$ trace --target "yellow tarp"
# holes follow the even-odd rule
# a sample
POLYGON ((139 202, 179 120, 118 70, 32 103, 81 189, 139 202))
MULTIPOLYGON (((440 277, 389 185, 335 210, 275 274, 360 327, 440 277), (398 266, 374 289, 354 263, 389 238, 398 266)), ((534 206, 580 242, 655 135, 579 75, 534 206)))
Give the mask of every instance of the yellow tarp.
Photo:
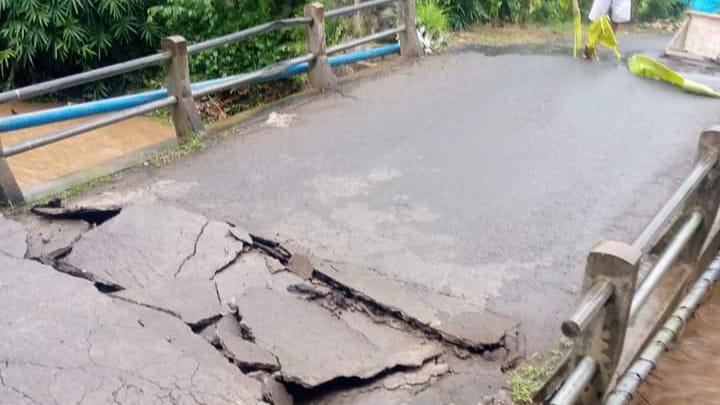
POLYGON ((618 48, 618 43, 611 24, 609 16, 605 15, 591 24, 588 31, 587 49, 588 51, 587 58, 596 59, 595 51, 598 45, 599 45, 612 50, 618 60, 621 60, 621 54, 618 48))
POLYGON ((645 55, 634 55, 628 59, 628 66, 630 71, 637 76, 653 79, 670 83, 675 85, 690 93, 714 97, 720 97, 720 93, 709 87, 685 78, 665 65, 645 55))

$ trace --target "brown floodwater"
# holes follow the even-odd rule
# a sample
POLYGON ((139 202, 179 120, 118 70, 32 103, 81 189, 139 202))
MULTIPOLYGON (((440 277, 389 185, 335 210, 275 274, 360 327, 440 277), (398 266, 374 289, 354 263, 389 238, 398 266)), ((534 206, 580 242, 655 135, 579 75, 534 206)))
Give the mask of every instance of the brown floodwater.
POLYGON ((635 396, 634 405, 720 404, 720 288, 716 287, 697 311, 679 338, 669 350, 661 356, 656 367, 635 396))
MULTIPOLYGON (((8 158, 9 164, 21 189, 28 190, 48 182, 112 160, 123 155, 172 139, 175 135, 173 127, 148 117, 140 116, 83 134, 8 158)), ((98 118, 100 116, 93 116, 88 118, 78 119, 40 126, 1 134, 3 145, 7 147, 16 143, 76 125, 82 122, 98 118)), ((16 113, 21 113, 49 108, 56 105, 41 104, 15 103, 0 105, 0 116, 9 116, 12 108, 16 113)))

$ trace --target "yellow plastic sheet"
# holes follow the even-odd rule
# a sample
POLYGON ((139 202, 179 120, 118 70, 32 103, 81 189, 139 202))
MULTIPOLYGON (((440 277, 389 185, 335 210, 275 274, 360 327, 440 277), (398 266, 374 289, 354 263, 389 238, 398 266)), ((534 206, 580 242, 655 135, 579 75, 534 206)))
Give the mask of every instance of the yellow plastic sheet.
POLYGON ((628 59, 628 66, 630 71, 637 76, 653 79, 670 83, 675 85, 690 93, 720 98, 720 93, 709 87, 685 78, 665 65, 645 55, 634 55, 628 59))
POLYGON ((621 54, 618 48, 618 43, 611 24, 609 16, 605 15, 589 25, 587 45, 588 53, 587 57, 594 59, 596 58, 595 51, 598 45, 599 45, 612 50, 618 60, 621 60, 621 54))

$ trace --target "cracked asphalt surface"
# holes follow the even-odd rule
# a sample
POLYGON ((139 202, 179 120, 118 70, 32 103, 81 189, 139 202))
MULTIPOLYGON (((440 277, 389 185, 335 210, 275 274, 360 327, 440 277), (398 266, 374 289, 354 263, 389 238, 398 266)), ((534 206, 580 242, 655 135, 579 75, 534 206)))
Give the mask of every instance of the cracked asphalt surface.
MULTIPOLYGON (((560 320, 572 310, 587 254, 594 243, 607 239, 630 241, 690 170, 700 130, 717 121, 718 101, 684 94, 673 88, 633 77, 625 68, 611 62, 587 63, 556 55, 530 54, 488 56, 469 50, 400 65, 385 74, 351 84, 343 92, 282 109, 281 120, 242 128, 197 154, 160 169, 141 169, 127 174, 122 181, 74 203, 97 208, 108 203, 108 221, 94 224, 47 211, 44 218, 21 218, 21 223, 0 219, 0 307, 0 373, 0 403, 143 403, 155 401, 179 403, 293 403, 373 403, 475 403, 504 385, 500 366, 523 355, 552 349, 557 342, 560 320)), ((630 48, 657 53, 665 40, 651 37, 628 40, 630 48)))
MULTIPOLYGON (((292 241, 318 256, 370 268, 396 280, 414 284, 520 321, 530 352, 549 350, 557 341, 560 320, 570 312, 580 286, 586 254, 596 242, 608 239, 631 241, 691 168, 700 131, 719 120, 717 100, 688 95, 670 86, 637 78, 615 62, 584 63, 562 55, 510 54, 490 56, 470 51, 428 58, 415 65, 401 67, 384 76, 352 85, 342 96, 335 95, 277 112, 295 115, 287 129, 264 125, 240 129, 240 133, 178 164, 127 178, 126 183, 135 187, 169 179, 185 186, 183 191, 164 198, 214 217, 240 222, 261 233, 292 241)), ((668 37, 632 37, 620 42, 626 52, 660 53, 668 37)))

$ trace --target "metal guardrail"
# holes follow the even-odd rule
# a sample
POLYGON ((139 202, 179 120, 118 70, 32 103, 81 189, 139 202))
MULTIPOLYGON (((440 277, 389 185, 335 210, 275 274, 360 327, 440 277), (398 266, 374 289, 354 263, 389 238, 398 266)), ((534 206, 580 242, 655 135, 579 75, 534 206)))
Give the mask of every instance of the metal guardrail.
POLYGON ((374 0, 336 9, 325 13, 323 5, 316 3, 306 4, 303 17, 273 21, 188 46, 184 38, 177 36, 164 38, 161 44, 164 52, 0 93, 0 103, 18 101, 158 65, 166 64, 167 68, 166 83, 168 96, 119 111, 82 124, 10 146, 4 147, 0 136, 0 199, 15 204, 24 202, 24 197, 8 166, 6 158, 161 108, 172 107, 172 118, 178 138, 183 139, 195 133, 200 133, 205 129, 192 99, 202 97, 237 87, 281 77, 292 68, 303 63, 308 64, 309 85, 321 91, 335 86, 336 80, 328 61, 328 55, 345 51, 384 38, 399 36, 401 56, 421 56, 423 50, 415 31, 415 0, 374 0), (189 69, 189 56, 211 49, 248 39, 274 30, 304 25, 307 54, 271 65, 256 71, 224 78, 194 91, 191 88, 189 69), (398 2, 398 27, 329 47, 326 43, 324 23, 326 18, 346 16, 374 7, 385 5, 398 2))
MULTIPOLYGON (((677 286, 678 295, 697 278, 697 274, 715 257, 720 246, 720 232, 711 228, 717 217, 720 200, 720 127, 712 127, 701 134, 698 156, 694 168, 667 202, 631 244, 609 241, 600 243, 589 254, 584 278, 582 299, 576 310, 562 325, 561 330, 566 337, 573 340, 572 348, 550 379, 535 397, 536 402, 558 405, 610 403, 616 405, 625 402, 639 383, 651 370, 648 366, 659 354, 656 347, 650 347, 640 354, 639 361, 645 359, 644 363, 634 363, 619 382, 615 391, 610 394, 615 377, 624 373, 619 367, 628 329, 659 284, 673 272, 690 271, 677 278, 682 285, 677 286), (651 255, 659 257, 640 283, 637 282, 641 261, 652 261, 651 255)), ((700 278, 693 290, 654 341, 666 346, 679 328, 678 321, 687 319, 687 309, 696 307, 701 296, 718 277, 720 261, 700 278)), ((653 337, 650 329, 647 337, 653 337)), ((665 320, 661 315, 660 324, 665 320)))

